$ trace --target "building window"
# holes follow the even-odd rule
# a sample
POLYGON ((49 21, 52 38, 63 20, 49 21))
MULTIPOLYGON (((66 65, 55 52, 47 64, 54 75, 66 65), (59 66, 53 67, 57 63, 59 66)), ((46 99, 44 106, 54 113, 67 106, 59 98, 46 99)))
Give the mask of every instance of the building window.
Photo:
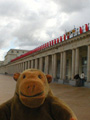
POLYGON ((19 51, 16 52, 19 53, 19 51))

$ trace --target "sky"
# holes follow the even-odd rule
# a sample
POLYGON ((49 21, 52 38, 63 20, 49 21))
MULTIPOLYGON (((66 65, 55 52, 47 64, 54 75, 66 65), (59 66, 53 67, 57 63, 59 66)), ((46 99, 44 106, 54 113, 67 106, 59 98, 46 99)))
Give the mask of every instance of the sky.
POLYGON ((73 29, 75 25, 76 29, 77 28, 86 24, 90 23, 90 0, 0 0, 0 61, 5 59, 4 58, 4 57, 9 50, 12 49, 20 49, 31 50, 49 41, 59 37, 60 36, 62 36, 65 32, 65 30, 68 31, 73 29))

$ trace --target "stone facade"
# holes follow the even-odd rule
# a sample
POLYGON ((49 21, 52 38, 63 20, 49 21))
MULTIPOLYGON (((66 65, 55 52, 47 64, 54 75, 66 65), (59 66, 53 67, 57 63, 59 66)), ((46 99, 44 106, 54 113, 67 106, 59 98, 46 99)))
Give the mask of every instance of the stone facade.
POLYGON ((4 65, 4 61, 0 61, 0 66, 4 65))
POLYGON ((30 68, 34 68, 39 69, 43 71, 47 74, 51 74, 53 76, 53 80, 54 82, 68 84, 75 85, 74 77, 77 73, 78 74, 80 75, 84 70, 86 80, 85 85, 85 86, 90 87, 90 31, 89 31, 82 34, 76 36, 67 40, 61 42, 52 46, 42 50, 29 55, 12 62, 6 65, 0 67, 0 73, 4 73, 6 72, 9 74, 13 74, 16 72, 21 72, 26 69, 30 68))
POLYGON ((4 64, 5 65, 9 63, 10 61, 18 56, 19 56, 27 52, 28 52, 28 50, 24 50, 16 49, 10 49, 7 53, 5 57, 4 64))

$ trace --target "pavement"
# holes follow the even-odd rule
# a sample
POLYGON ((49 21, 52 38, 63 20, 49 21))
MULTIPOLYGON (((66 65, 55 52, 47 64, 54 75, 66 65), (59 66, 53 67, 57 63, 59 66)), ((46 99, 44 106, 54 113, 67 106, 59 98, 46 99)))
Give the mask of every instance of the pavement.
MULTIPOLYGON (((50 86, 55 96, 59 97, 61 99, 66 103, 69 105, 76 115, 78 119, 79 120, 90 120, 90 88, 78 87, 74 87, 67 85, 63 85, 55 83, 51 83, 50 86)), ((16 83, 13 79, 12 76, 5 75, 1 75, 0 73, 0 104, 1 104, 8 100, 12 97, 13 97, 15 89, 16 83)))

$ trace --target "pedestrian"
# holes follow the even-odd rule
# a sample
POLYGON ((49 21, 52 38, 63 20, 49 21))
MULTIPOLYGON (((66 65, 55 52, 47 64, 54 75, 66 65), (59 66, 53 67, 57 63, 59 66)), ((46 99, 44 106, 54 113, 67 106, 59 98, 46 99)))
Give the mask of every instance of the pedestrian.
POLYGON ((81 86, 81 80, 79 74, 76 74, 74 77, 74 78, 76 81, 76 86, 79 87, 81 86))
POLYGON ((83 85, 84 87, 85 79, 85 75, 83 71, 82 72, 80 76, 81 80, 82 87, 83 85))

